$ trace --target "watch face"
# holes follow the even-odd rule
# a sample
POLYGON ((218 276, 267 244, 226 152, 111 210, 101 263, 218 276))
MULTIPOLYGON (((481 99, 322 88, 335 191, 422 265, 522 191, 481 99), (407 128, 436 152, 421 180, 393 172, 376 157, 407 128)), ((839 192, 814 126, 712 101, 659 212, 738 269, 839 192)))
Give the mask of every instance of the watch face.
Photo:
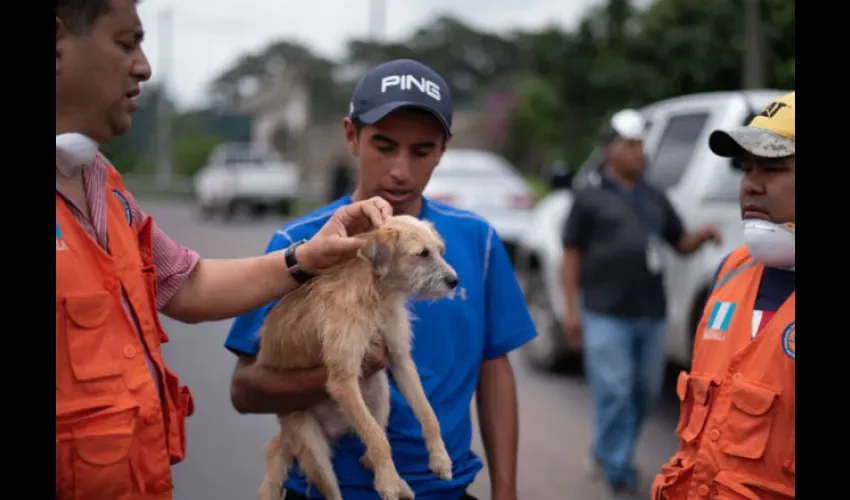
POLYGON ((295 249, 296 245, 292 245, 286 249, 285 254, 285 258, 287 267, 291 268, 296 266, 295 249))

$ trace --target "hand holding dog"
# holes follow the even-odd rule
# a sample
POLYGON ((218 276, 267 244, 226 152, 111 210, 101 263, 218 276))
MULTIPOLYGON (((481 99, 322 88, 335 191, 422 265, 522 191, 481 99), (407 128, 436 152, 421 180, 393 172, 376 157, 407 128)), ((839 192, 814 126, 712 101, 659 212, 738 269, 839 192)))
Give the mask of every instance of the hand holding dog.
POLYGON ((368 200, 358 202, 339 208, 314 237, 296 249, 296 258, 300 268, 307 272, 314 273, 335 265, 353 256, 355 252, 363 246, 365 242, 356 236, 379 226, 392 216, 392 209, 388 202, 379 197, 374 197, 368 200))
POLYGON ((376 373, 382 370, 387 366, 388 358, 388 349, 384 341, 373 345, 364 358, 361 369, 363 379, 368 378, 372 376, 376 373))

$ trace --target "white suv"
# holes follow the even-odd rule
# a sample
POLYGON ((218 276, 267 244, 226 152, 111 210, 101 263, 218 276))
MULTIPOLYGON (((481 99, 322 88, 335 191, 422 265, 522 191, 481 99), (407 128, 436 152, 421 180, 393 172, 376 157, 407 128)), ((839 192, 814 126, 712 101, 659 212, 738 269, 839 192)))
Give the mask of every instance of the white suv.
MULTIPOLYGON (((649 182, 664 189, 689 230, 709 223, 719 225, 724 243, 719 247, 709 243, 691 257, 684 257, 667 248, 663 256, 667 300, 668 358, 683 367, 690 364, 695 329, 700 318, 715 271, 724 257, 742 242, 738 195, 742 173, 731 168, 731 161, 714 155, 708 147, 708 137, 712 130, 746 124, 770 102, 786 92, 777 90, 702 93, 677 97, 658 102, 641 109, 648 123, 645 141, 648 162, 646 175, 649 182)), ((578 356, 565 345, 560 326, 564 303, 560 280, 561 232, 572 202, 572 195, 563 177, 551 179, 554 191, 536 205, 530 226, 521 238, 517 250, 516 265, 527 303, 538 332, 536 339, 524 346, 523 351, 532 365, 543 370, 575 369, 578 356)), ((593 152, 572 182, 572 187, 582 187, 602 167, 602 158, 598 151, 593 152)))

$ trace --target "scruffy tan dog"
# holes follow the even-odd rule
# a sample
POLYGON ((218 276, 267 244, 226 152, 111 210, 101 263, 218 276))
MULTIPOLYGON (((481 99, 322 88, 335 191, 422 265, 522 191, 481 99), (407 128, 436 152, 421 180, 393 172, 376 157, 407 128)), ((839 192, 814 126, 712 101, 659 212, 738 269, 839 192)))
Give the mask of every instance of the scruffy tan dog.
POLYGON ((444 243, 432 224, 404 215, 393 217, 378 229, 364 236, 367 242, 354 259, 324 272, 280 301, 270 312, 260 333, 262 343, 257 362, 281 370, 307 368, 323 364, 328 374, 327 389, 330 399, 308 410, 278 416, 280 431, 265 447, 267 470, 260 492, 260 500, 278 500, 289 468, 296 458, 304 473, 327 500, 343 500, 331 462, 331 444, 353 428, 367 446, 361 462, 375 473, 374 487, 383 500, 414 499, 414 493, 396 470, 385 431, 390 411, 389 383, 386 371, 380 371, 367 379, 361 379, 361 366, 367 352, 376 344, 385 344, 395 381, 422 426, 433 472, 445 480, 452 478, 452 463, 441 437, 439 423, 427 399, 410 353, 412 336, 406 301, 412 296, 435 299, 449 294, 458 284, 457 272, 442 258, 444 243))

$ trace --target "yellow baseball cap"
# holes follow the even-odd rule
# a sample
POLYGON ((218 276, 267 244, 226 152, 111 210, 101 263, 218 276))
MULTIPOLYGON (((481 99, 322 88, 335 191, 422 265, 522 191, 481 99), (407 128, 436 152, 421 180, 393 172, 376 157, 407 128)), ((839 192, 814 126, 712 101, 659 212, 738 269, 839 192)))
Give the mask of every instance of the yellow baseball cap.
POLYGON ((723 157, 738 157, 747 152, 753 155, 766 158, 780 158, 795 155, 795 90, 772 102, 746 126, 739 127, 729 130, 716 130, 709 136, 709 148, 717 155, 723 157))

